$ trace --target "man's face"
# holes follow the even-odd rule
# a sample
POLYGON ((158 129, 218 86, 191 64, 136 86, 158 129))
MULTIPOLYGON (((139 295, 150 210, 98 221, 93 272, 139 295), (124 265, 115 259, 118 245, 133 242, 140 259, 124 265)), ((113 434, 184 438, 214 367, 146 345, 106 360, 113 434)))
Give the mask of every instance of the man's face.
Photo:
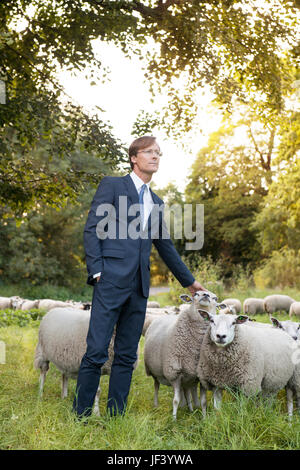
POLYGON ((151 145, 143 149, 138 151, 136 155, 131 157, 131 161, 135 164, 134 168, 136 172, 141 173, 145 173, 151 175, 157 171, 159 166, 160 154, 160 149, 156 142, 151 145))

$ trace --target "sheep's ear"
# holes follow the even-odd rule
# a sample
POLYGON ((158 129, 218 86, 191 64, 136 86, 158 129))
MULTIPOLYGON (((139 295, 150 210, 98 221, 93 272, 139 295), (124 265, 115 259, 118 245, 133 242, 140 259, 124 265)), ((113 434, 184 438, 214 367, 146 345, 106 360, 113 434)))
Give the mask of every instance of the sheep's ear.
POLYGON ((243 315, 239 315, 236 319, 236 324, 242 324, 246 322, 249 318, 248 316, 243 315))
POLYGON ((221 303, 216 306, 220 309, 228 308, 227 307, 227 305, 225 303, 221 303))
POLYGON ((188 303, 192 303, 193 300, 192 299, 189 295, 185 294, 181 294, 183 295, 180 295, 180 298, 183 302, 188 303))
POLYGON ((272 322, 274 327, 278 328, 282 328, 281 322, 279 320, 274 317, 270 317, 271 322, 272 322))
POLYGON ((211 316, 208 312, 204 311, 205 310, 198 309, 199 314, 201 315, 203 319, 207 321, 211 321, 212 317, 211 316))

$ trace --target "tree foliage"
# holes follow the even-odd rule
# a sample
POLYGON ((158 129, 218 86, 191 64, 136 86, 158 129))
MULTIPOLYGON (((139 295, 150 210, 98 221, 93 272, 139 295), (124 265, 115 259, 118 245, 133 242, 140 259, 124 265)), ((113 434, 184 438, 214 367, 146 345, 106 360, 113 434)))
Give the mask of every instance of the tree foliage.
MULTIPOLYGON (((282 108, 282 92, 291 85, 287 64, 293 55, 296 43, 296 10, 291 3, 269 0, 264 8, 255 2, 231 0, 200 2, 192 0, 153 0, 149 1, 101 0, 3 0, 0 5, 0 75, 6 86, 6 103, 0 105, 1 203, 10 203, 14 211, 29 207, 43 195, 52 203, 61 202, 61 196, 55 186, 56 172, 49 173, 46 167, 39 167, 33 157, 41 147, 50 162, 54 156, 62 158, 69 155, 76 147, 94 154, 115 168, 118 163, 124 161, 124 147, 112 134, 110 126, 100 118, 101 108, 92 116, 70 101, 59 84, 57 74, 60 70, 85 71, 88 64, 92 71, 86 78, 93 81, 104 78, 106 73, 95 53, 93 40, 111 41, 120 46, 127 55, 136 54, 143 60, 146 78, 154 96, 163 89, 168 95, 168 103, 160 113, 159 123, 170 131, 170 135, 177 136, 191 129, 199 104, 196 93, 200 86, 209 83, 221 103, 229 105, 234 95, 246 101, 254 92, 263 94, 268 116, 282 108), (286 48, 285 61, 282 56, 281 43, 286 48)), ((65 186, 64 194, 74 197, 78 189, 78 174, 69 172, 59 173, 59 179, 65 186)))

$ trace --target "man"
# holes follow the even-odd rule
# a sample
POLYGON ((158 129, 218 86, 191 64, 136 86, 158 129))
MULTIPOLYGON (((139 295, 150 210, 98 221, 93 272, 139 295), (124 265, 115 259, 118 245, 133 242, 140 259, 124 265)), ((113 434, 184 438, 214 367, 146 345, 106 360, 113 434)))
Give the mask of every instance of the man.
POLYGON ((94 286, 90 323, 87 338, 87 349, 80 366, 73 408, 79 417, 90 415, 99 382, 102 365, 108 360, 108 348, 115 326, 114 358, 111 370, 107 407, 110 415, 123 414, 126 406, 137 349, 143 326, 150 282, 150 269, 149 260, 151 248, 153 242, 160 255, 171 271, 183 287, 188 287, 192 295, 198 290, 206 290, 194 278, 179 256, 170 238, 165 237, 164 224, 162 212, 153 209, 163 207, 163 202, 149 187, 152 175, 158 170, 161 153, 155 137, 145 136, 134 140, 129 149, 129 156, 132 172, 124 177, 103 177, 93 200, 84 231, 84 242, 88 274, 88 283, 94 286), (138 208, 140 213, 139 222, 140 236, 135 237, 136 219, 131 208, 138 208), (152 213, 157 215, 152 221, 152 213), (153 236, 153 228, 156 224, 156 229, 153 236))

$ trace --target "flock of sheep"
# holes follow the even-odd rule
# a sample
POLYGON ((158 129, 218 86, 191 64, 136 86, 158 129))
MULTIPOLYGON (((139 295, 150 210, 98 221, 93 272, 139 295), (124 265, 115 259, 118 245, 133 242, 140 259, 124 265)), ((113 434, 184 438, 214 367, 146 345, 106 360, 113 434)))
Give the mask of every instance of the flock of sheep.
MULTIPOLYGON (((237 299, 225 299, 220 305, 213 293, 206 291, 198 291, 195 296, 181 295, 181 299, 184 303, 178 307, 169 306, 161 309, 157 302, 148 302, 143 332, 145 337, 144 358, 146 374, 154 379, 154 405, 158 406, 158 391, 161 384, 173 387, 173 418, 176 419, 178 407, 187 404, 192 412, 194 406, 201 407, 204 417, 206 413, 206 391, 212 389, 215 409, 220 407, 223 389, 241 390, 248 396, 254 395, 260 392, 265 396, 277 393, 281 389, 286 388, 288 415, 293 416, 293 397, 296 396, 298 409, 300 409, 300 366, 293 359, 293 353, 300 334, 300 324, 292 321, 280 321, 271 316, 272 324, 261 323, 250 317, 259 313, 288 312, 290 317, 294 314, 300 316, 300 302, 296 302, 290 297, 282 295, 274 295, 261 299, 247 298, 243 305, 243 316, 241 302, 237 299), (200 384, 200 402, 198 396, 198 388, 200 384)), ((43 308, 47 311, 40 324, 38 342, 35 353, 34 365, 40 372, 39 392, 41 396, 50 361, 62 372, 62 398, 67 397, 68 378, 76 378, 86 346, 86 338, 90 316, 90 304, 69 301, 63 302, 47 299, 31 301, 17 297, 9 298, 0 297, 0 308, 28 308, 28 302, 36 302, 32 308, 43 308)), ((109 359, 102 368, 101 375, 109 375, 114 353, 114 334, 109 347, 109 359)), ((94 404, 94 413, 99 414, 100 384, 94 404)), ((139 349, 134 367, 138 364, 139 349)))

